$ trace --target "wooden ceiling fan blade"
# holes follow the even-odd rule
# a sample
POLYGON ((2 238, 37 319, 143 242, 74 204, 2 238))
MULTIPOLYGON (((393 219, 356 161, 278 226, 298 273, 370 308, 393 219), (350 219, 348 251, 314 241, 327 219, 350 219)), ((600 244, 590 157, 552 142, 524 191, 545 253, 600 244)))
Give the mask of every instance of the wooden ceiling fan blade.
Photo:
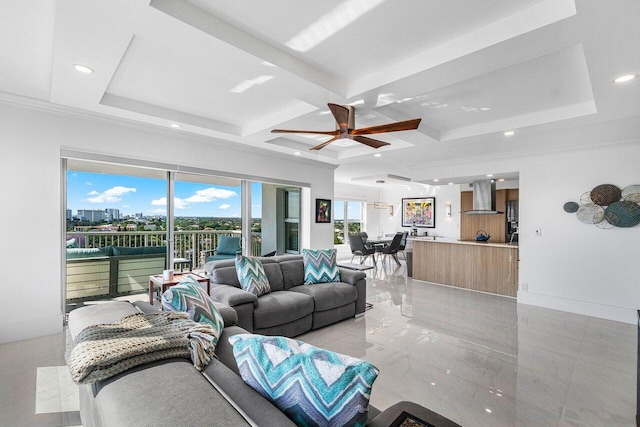
POLYGON ((332 113, 338 125, 339 129, 341 133, 345 133, 348 131, 349 115, 350 114, 349 109, 341 105, 330 103, 327 104, 332 113))
POLYGON ((362 136, 356 136, 358 135, 352 137, 352 139, 356 141, 366 145, 373 148, 379 148, 383 146, 390 145, 389 143, 374 139, 362 136))
POLYGON ((422 119, 419 118, 410 120, 392 123, 370 127, 358 129, 349 130, 349 134, 354 135, 362 135, 383 133, 401 131, 418 129, 417 128, 422 119))
POLYGON ((339 130, 329 131, 321 131, 299 130, 290 130, 278 129, 274 129, 270 131, 272 132, 270 133, 299 133, 310 134, 331 135, 337 135, 341 134, 339 130))
POLYGON ((309 150, 314 150, 316 151, 321 149, 328 145, 336 140, 340 139, 340 135, 338 135, 322 143, 310 148, 309 150))

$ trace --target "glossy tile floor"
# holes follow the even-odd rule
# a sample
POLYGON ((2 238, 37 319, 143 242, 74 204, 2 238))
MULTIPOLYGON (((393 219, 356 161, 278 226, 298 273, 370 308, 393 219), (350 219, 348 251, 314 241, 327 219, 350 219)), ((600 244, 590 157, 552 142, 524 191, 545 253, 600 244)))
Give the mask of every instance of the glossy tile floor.
MULTIPOLYGON (((380 374, 373 388, 371 403, 382 410, 401 399, 415 401, 467 427, 488 426, 634 426, 636 389, 636 326, 518 304, 512 299, 419 282, 406 277, 406 267, 389 263, 383 267, 368 272, 368 300, 375 305, 362 318, 349 320, 297 337, 315 345, 368 360, 379 368, 380 374)), ((63 426, 80 425, 76 392, 64 368, 64 352, 68 342, 68 333, 0 345, 0 426, 63 426)))
POLYGON ((369 360, 381 370, 373 389, 371 403, 381 410, 400 400, 415 401, 465 426, 635 426, 637 330, 636 326, 519 304, 513 299, 425 283, 406 278, 405 266, 398 267, 392 262, 369 273, 368 301, 375 305, 364 318, 347 320, 331 327, 305 334, 299 338, 315 345, 369 360))

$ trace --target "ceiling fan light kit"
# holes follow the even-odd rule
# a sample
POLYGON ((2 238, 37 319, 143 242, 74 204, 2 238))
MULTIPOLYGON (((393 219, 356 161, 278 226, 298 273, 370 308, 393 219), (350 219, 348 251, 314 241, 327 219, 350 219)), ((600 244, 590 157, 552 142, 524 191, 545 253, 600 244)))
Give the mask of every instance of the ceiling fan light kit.
POLYGON ((332 138, 322 143, 310 148, 310 150, 319 150, 335 141, 345 139, 353 140, 376 149, 390 144, 386 142, 364 136, 365 135, 375 134, 417 129, 421 121, 421 118, 358 129, 355 128, 355 108, 352 106, 345 106, 329 103, 328 106, 336 121, 337 129, 333 131, 286 130, 280 129, 275 129, 270 132, 275 133, 301 133, 325 135, 332 135, 332 138))

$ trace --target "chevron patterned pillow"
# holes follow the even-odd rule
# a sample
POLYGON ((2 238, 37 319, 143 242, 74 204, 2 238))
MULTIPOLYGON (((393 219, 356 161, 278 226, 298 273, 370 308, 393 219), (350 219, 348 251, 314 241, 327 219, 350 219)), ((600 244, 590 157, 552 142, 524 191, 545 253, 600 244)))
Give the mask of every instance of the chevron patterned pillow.
POLYGON ((270 284, 260 260, 252 257, 247 257, 240 255, 236 255, 235 263, 238 279, 243 290, 250 292, 257 296, 260 296, 268 293, 271 291, 270 284))
POLYGON ((241 376, 245 382, 269 400, 299 426, 362 426, 366 425, 369 400, 372 386, 379 372, 377 368, 368 362, 315 347, 306 343, 289 338, 246 334, 239 334, 229 338, 241 376))
POLYGON ((192 276, 188 276, 177 285, 171 287, 162 294, 162 306, 165 311, 181 311, 187 313, 189 319, 198 322, 207 323, 213 326, 215 340, 213 341, 214 348, 217 343, 224 326, 224 321, 218 309, 214 306, 213 302, 199 283, 192 276))
POLYGON ((332 282, 336 282, 340 281, 340 274, 337 265, 337 252, 335 249, 319 250, 313 250, 303 249, 304 277, 304 284, 312 284, 332 282))

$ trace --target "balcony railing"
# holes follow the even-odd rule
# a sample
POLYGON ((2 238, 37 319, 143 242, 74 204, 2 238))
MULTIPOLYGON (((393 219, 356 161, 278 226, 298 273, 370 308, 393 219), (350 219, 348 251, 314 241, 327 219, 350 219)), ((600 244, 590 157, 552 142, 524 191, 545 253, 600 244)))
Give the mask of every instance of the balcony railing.
MULTIPOLYGON (((162 253, 127 255, 125 251, 114 256, 109 256, 99 253, 90 258, 72 258, 68 253, 66 270, 67 282, 67 302, 78 302, 91 299, 111 297, 134 293, 145 292, 148 288, 148 277, 152 274, 161 274, 166 264, 166 256, 162 253)), ((74 247, 85 249, 106 247, 135 248, 157 246, 166 246, 166 232, 154 231, 143 231, 139 232, 67 232, 67 242, 74 240, 74 247)), ((174 236, 174 258, 186 258, 191 260, 194 268, 202 268, 207 254, 217 248, 219 238, 223 235, 242 235, 238 230, 195 230, 193 231, 175 231, 174 236)), ((250 253, 254 256, 261 256, 261 233, 252 233, 250 253)))
MULTIPOLYGON (((136 232, 67 232, 67 241, 74 239, 78 248, 98 248, 110 246, 133 247, 166 246, 166 231, 138 231, 136 232)), ((174 257, 191 259, 195 267, 202 267, 204 263, 204 255, 217 248, 220 235, 235 236, 240 236, 242 232, 235 230, 196 230, 192 231, 174 231, 174 257)), ((251 256, 261 256, 261 233, 251 232, 251 256)))

